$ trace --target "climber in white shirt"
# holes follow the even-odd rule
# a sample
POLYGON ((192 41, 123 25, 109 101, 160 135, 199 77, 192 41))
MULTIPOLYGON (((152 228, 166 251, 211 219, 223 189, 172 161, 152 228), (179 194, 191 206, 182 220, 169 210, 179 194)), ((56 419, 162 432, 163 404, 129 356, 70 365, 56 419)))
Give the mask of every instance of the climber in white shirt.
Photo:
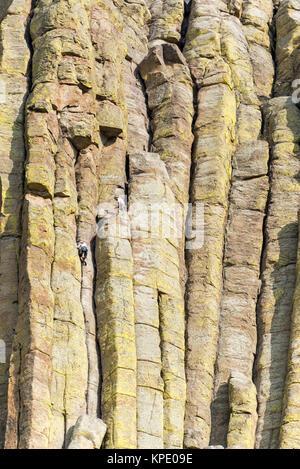
POLYGON ((123 197, 119 196, 116 195, 114 198, 118 203, 119 212, 122 211, 126 211, 127 209, 125 201, 123 197))

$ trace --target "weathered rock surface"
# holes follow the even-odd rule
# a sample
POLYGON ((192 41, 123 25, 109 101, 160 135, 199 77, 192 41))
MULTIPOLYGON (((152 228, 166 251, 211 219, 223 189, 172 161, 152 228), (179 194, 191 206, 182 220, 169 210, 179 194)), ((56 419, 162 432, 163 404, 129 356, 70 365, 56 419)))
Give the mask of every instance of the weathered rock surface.
POLYGON ((27 28, 28 16, 30 12, 30 0, 18 2, 5 1, 0 7, 1 29, 0 82, 1 92, 0 115, 1 124, 0 131, 0 225, 0 339, 5 342, 6 363, 0 363, 0 445, 3 446, 6 422, 9 418, 8 399, 7 390, 9 358, 12 351, 12 344, 18 313, 18 259, 20 246, 21 226, 21 213, 23 194, 23 176, 25 155, 26 155, 24 138, 25 118, 24 106, 28 91, 28 80, 27 76, 30 57, 29 47, 24 38, 27 28))
POLYGON ((88 415, 84 415, 79 417, 73 429, 69 444, 67 449, 100 449, 106 430, 106 426, 104 422, 100 419, 88 415))
POLYGON ((296 274, 296 284, 294 293, 292 317, 291 318, 291 330, 289 352, 287 366, 287 374, 285 384, 285 391, 283 403, 283 409, 280 433, 280 448, 287 449, 298 447, 299 443, 299 421, 300 417, 298 404, 299 400, 299 319, 300 281, 299 277, 300 261, 300 247, 299 236, 298 238, 298 244, 296 274))
POLYGON ((300 169, 299 150, 299 131, 300 115, 299 110, 288 97, 273 98, 265 107, 266 133, 269 137, 271 152, 270 168, 271 172, 271 184, 265 228, 266 241, 262 263, 262 284, 257 313, 258 321, 258 345, 255 378, 258 394, 258 421, 256 445, 261 448, 270 447, 278 447, 278 440, 281 422, 283 391, 285 381, 290 332, 290 324, 296 274, 297 246, 298 232, 298 216, 300 189, 298 178, 300 169))
POLYGON ((183 428, 186 390, 184 366, 184 358, 185 346, 184 301, 180 285, 180 269, 176 235, 177 228, 174 224, 175 197, 171 189, 171 181, 165 166, 159 155, 152 153, 129 154, 130 179, 129 192, 129 215, 133 220, 131 229, 132 235, 132 250, 134 266, 133 278, 135 310, 135 322, 137 357, 137 417, 138 447, 157 448, 180 448, 183 444, 183 428), (152 223, 147 224, 149 215, 152 223))
POLYGON ((8 449, 191 448, 300 448, 299 381, 299 313, 300 97, 300 4, 299 0, 1 0, 0 11, 0 338, 1 352, 0 375, 0 446, 8 449), (85 241, 89 249, 85 264, 80 262, 77 247, 85 241))
POLYGON ((227 438, 227 448, 232 449, 253 449, 255 442, 255 435, 257 419, 257 408, 256 389, 251 379, 239 372, 232 372, 228 383, 229 389, 230 420, 229 422, 227 438))

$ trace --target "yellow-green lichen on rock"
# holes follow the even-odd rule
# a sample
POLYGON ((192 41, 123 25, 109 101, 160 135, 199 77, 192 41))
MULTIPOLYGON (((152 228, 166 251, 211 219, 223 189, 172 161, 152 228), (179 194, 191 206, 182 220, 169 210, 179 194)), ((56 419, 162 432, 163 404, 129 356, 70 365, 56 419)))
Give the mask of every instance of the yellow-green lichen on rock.
MULTIPOLYGON (((32 3, 28 0, 1 1, 0 12, 0 152, 0 293, 0 339, 5 345, 5 356, 0 362, 0 447, 3 447, 5 438, 5 429, 8 420, 14 411, 10 412, 10 405, 14 408, 14 402, 8 389, 8 372, 13 340, 13 334, 18 314, 18 262, 20 246, 21 226, 20 220, 23 195, 23 170, 25 157, 24 124, 24 103, 28 90, 27 74, 29 69, 30 51, 25 36, 27 25, 27 20, 32 3)), ((12 425, 11 443, 13 447, 16 436, 13 422, 12 425)))
POLYGON ((297 259, 296 274, 296 283, 293 301, 293 308, 291 320, 291 330, 288 359, 287 374, 285 381, 285 388, 283 404, 283 409, 280 433, 280 437, 279 444, 281 449, 296 449, 299 445, 299 404, 299 369, 298 365, 299 347, 299 292, 299 271, 300 267, 299 254, 299 240, 298 243, 297 259))
POLYGON ((130 177, 129 216, 133 217, 131 226, 133 262, 134 262, 133 278, 135 309, 135 320, 137 355, 137 416, 138 448, 180 448, 183 444, 183 428, 186 390, 184 364, 185 343, 184 338, 185 329, 184 320, 184 302, 180 286, 180 267, 178 250, 169 240, 176 237, 176 229, 172 216, 176 201, 171 189, 171 183, 165 166, 158 154, 150 153, 129 154, 130 177), (169 208, 172 213, 164 212, 164 206, 169 208), (147 218, 152 220, 148 225, 147 218))
POLYGON ((230 377, 228 386, 229 388, 230 421, 229 422, 227 438, 227 449, 253 449, 255 442, 255 434, 257 419, 257 409, 256 388, 251 379, 241 373, 233 372, 230 377))
POLYGON ((4 0, 0 4, 0 446, 9 449, 106 449, 299 448, 297 302, 298 288, 300 116, 298 106, 300 1, 296 0, 4 0), (82 243, 87 243, 87 258, 83 259, 82 243))
POLYGON ((267 242, 263 258, 262 287, 258 307, 258 330, 259 342, 256 366, 256 382, 258 394, 258 422, 256 440, 256 447, 261 448, 268 447, 277 448, 281 422, 282 402, 289 343, 289 331, 295 280, 295 268, 297 252, 298 212, 300 187, 298 182, 299 172, 299 110, 289 97, 282 97, 272 99, 265 107, 266 134, 269 139, 271 147, 271 167, 272 175, 268 213, 266 223, 267 242), (278 329, 282 333, 275 339, 278 329), (296 183, 291 185, 292 181, 296 183))

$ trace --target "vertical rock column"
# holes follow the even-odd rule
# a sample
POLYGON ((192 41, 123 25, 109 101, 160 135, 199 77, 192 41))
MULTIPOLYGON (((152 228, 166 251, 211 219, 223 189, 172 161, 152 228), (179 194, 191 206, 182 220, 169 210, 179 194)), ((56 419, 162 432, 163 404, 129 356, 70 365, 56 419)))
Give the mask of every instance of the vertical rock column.
MULTIPOLYGON (((179 262, 178 264, 181 292, 173 292, 174 298, 169 298, 170 293, 163 291, 159 297, 159 321, 162 356, 162 374, 164 385, 164 420, 163 441, 164 447, 182 447, 185 394, 184 363, 182 354, 184 349, 184 322, 181 322, 184 314, 184 306, 180 304, 180 298, 183 294, 186 275, 184 252, 184 225, 186 212, 184 204, 188 203, 190 177, 191 149, 193 140, 192 125, 194 112, 193 101, 193 85, 186 61, 178 46, 183 15, 183 1, 162 2, 158 1, 149 4, 151 15, 149 37, 150 51, 140 65, 141 75, 145 83, 151 120, 151 149, 158 153, 169 175, 168 183, 175 198, 173 202, 167 199, 163 210, 176 212, 175 205, 177 204, 177 216, 178 230, 176 244, 179 262), (170 311, 174 311, 175 331, 173 332, 173 322, 170 311)), ((141 416, 144 404, 142 398, 138 404, 141 416)), ((137 325, 137 341, 139 341, 139 332, 144 326, 137 325)), ((157 268, 152 263, 149 257, 148 268, 157 268)), ((153 317, 157 308, 154 294, 153 317)), ((145 434, 139 439, 142 447, 145 434)), ((145 388, 140 387, 139 392, 146 392, 145 388)), ((165 248, 168 252, 170 248, 166 243, 165 248)), ((160 396, 158 388, 155 393, 160 396)), ((145 444, 151 444, 150 440, 145 444)))
MULTIPOLYGON (((27 107, 26 122, 27 156, 25 178, 25 198, 23 208, 21 253, 20 255, 19 292, 19 314, 10 369, 9 400, 10 404, 6 432, 6 448, 47 448, 51 415, 51 402, 50 393, 53 332, 54 297, 51 286, 51 277, 55 238, 53 226, 53 212, 52 201, 54 193, 55 171, 54 157, 57 149, 53 136, 58 133, 55 130, 55 111, 43 112, 45 102, 40 102, 33 111, 27 107)), ((35 93, 31 96, 34 100, 35 93)))
POLYGON ((52 266, 55 242, 52 200, 54 195, 56 142, 58 126, 50 99, 52 93, 41 94, 39 85, 50 71, 48 66, 51 59, 43 47, 35 57, 33 63, 33 92, 31 96, 32 103, 27 108, 26 125, 27 155, 25 179, 25 199, 23 209, 23 228, 20 260, 19 289, 19 315, 10 370, 9 396, 10 404, 6 432, 6 448, 48 448, 48 443, 51 415, 51 400, 50 396, 53 334, 54 297, 51 286, 52 266), (44 70, 39 70, 39 59, 46 59, 44 70))
MULTIPOLYGON (((164 43, 151 48, 148 55, 140 65, 141 75, 145 81, 148 98, 148 105, 151 112, 151 123, 153 131, 152 148, 155 152, 159 153, 161 158, 165 163, 169 174, 173 193, 181 207, 182 213, 184 213, 184 204, 188 202, 190 175, 192 137, 192 122, 194 113, 192 80, 185 59, 177 45, 164 43)), ((184 246, 184 233, 182 229, 179 247, 181 278, 181 284, 184 289, 185 275, 184 246)), ((184 227, 184 216, 182 216, 182 227, 184 227)))
POLYGON ((293 309, 291 323, 291 330, 289 350, 287 369, 287 375, 285 383, 285 390, 283 406, 283 412, 281 425, 279 446, 283 449, 296 449, 300 447, 300 440, 299 423, 300 419, 299 404, 299 347, 299 327, 300 321, 299 317, 300 311, 300 243, 299 228, 298 231, 298 246, 297 259, 296 282, 293 303, 293 309))
POLYGON ((123 37, 123 21, 119 10, 109 1, 96 1, 93 6, 91 18, 91 29, 96 61, 96 80, 97 118, 100 125, 100 132, 103 144, 101 166, 99 181, 99 215, 109 211, 107 222, 109 231, 97 239, 96 248, 97 280, 95 297, 98 327, 98 339, 101 351, 102 391, 101 396, 101 409, 102 417, 108 427, 105 443, 106 448, 136 448, 136 353, 134 319, 134 309, 132 275, 133 262, 130 241, 130 235, 127 217, 118 216, 117 204, 114 200, 114 195, 124 195, 126 180, 126 140, 127 120, 123 81, 126 46, 123 37))
POLYGON ((210 432, 210 412, 219 329, 221 334, 219 342, 218 358, 216 370, 213 412, 213 444, 225 444, 229 413, 226 392, 231 366, 228 362, 231 356, 234 362, 234 328, 237 335, 244 329, 245 308, 248 301, 242 292, 247 295, 247 274, 236 283, 238 277, 234 269, 242 271, 247 267, 252 271, 253 285, 245 335, 244 366, 250 357, 247 367, 247 374, 250 380, 256 343, 255 320, 255 304, 258 284, 260 257, 262 245, 262 225, 267 186, 267 178, 260 182, 259 177, 267 173, 267 145, 260 144, 261 116, 253 78, 253 71, 249 54, 249 49, 240 18, 242 11, 240 2, 228 2, 228 13, 224 2, 214 1, 208 5, 199 0, 192 5, 184 52, 198 90, 198 115, 194 126, 195 140, 193 151, 193 165, 191 195, 193 203, 204 203, 204 245, 201 249, 191 250, 187 253, 189 276, 187 288, 188 330, 187 374, 188 378, 188 397, 186 417, 186 446, 197 447, 207 446, 210 432), (234 183, 229 197, 231 178, 231 159, 235 152, 243 169, 243 160, 252 159, 254 154, 262 151, 261 166, 258 170, 258 180, 246 185, 244 194, 233 173, 234 183), (248 223, 248 218, 254 223, 256 248, 251 261, 244 256, 249 242, 246 229, 238 240, 234 233, 248 223), (235 308, 235 321, 232 317, 232 304, 235 308), (257 218, 256 209, 262 213, 257 218), (238 316, 241 322, 238 327, 238 316))
POLYGON ((94 252, 96 229, 96 225, 95 220, 97 211, 98 193, 98 178, 101 152, 97 145, 94 144, 79 152, 75 168, 78 198, 78 211, 77 240, 80 242, 86 242, 89 248, 87 261, 87 265, 82 267, 81 288, 81 301, 84 313, 86 333, 86 340, 88 355, 88 376, 87 399, 87 413, 92 416, 96 417, 98 416, 100 400, 100 362, 98 350, 96 324, 95 306, 94 301, 95 265, 94 252))
MULTIPOLYGON (((259 44, 257 55, 252 50, 253 40, 263 39, 268 32, 268 16, 258 8, 258 3, 249 2, 243 6, 243 25, 235 19, 224 18, 223 35, 228 30, 227 36, 224 40, 226 53, 224 57, 230 64, 237 100, 236 149, 232 164, 233 166, 223 262, 223 288, 220 315, 218 352, 215 370, 214 397, 212 408, 212 426, 211 443, 225 445, 230 413, 228 402, 228 381, 232 372, 242 373, 248 382, 252 382, 252 372, 257 342, 256 309, 257 299, 260 287, 260 265, 263 242, 263 224, 269 186, 268 173, 269 145, 266 141, 261 140, 262 117, 257 96, 264 100, 271 92, 270 85, 273 80, 273 66, 264 70, 265 88, 261 89, 260 74, 261 63, 253 61, 253 57, 268 56, 268 63, 272 62, 270 51, 259 44), (246 38, 250 44, 249 51, 246 38)), ((247 427, 251 434, 244 434, 244 446, 254 445, 253 428, 247 427)), ((256 408, 256 393, 250 393, 253 399, 252 408, 256 408)), ((238 442, 243 446, 242 434, 238 442)))
POLYGON ((187 400, 185 420, 185 446, 189 448, 205 447, 209 444, 210 426, 210 406, 212 397, 214 369, 217 347, 219 313, 222 284, 222 268, 225 228, 228 206, 228 196, 236 119, 236 101, 230 68, 221 55, 221 22, 220 13, 215 3, 208 5, 201 1, 194 1, 192 6, 184 53, 197 86, 197 117, 194 129, 195 140, 193 148, 193 167, 191 185, 191 203, 196 204, 204 204, 204 245, 187 251, 188 278, 186 296, 187 318, 187 351, 186 355, 187 391, 187 400))
MULTIPOLYGON (((233 161, 233 178, 231 190, 224 258, 224 278, 222 302, 220 321, 220 334, 215 379, 215 394, 213 408, 213 421, 212 444, 226 444, 226 437, 229 419, 228 396, 228 389, 227 385, 231 372, 241 372, 251 383, 254 358, 256 351, 256 306, 260 285, 260 264, 263 241, 263 223, 269 185, 267 176, 268 168, 269 148, 267 142, 254 140, 246 142, 238 148, 233 161)), ((244 433, 246 447, 252 442, 254 447, 254 439, 251 427, 251 435, 244 433)), ((251 407, 256 408, 256 394, 251 394, 255 399, 251 407)))
POLYGON ((1 5, 0 44, 0 119, 1 123, 0 130, 0 259, 0 330, 1 350, 5 355, 5 363, 0 362, 0 447, 3 447, 7 410, 8 367, 12 348, 13 333, 17 319, 18 309, 18 272, 19 240, 21 233, 21 225, 20 221, 23 192, 23 168, 25 157, 24 126, 24 104, 28 86, 27 77, 30 52, 25 36, 31 5, 29 0, 17 0, 1 5))
POLYGON ((144 84, 139 72, 138 66, 148 53, 148 45, 147 36, 148 30, 147 23, 150 17, 149 11, 145 4, 145 0, 140 0, 134 3, 120 2, 120 9, 123 17, 124 25, 123 36, 127 46, 127 53, 125 62, 124 79, 124 91, 128 117, 127 140, 127 152, 147 151, 150 143, 150 135, 149 120, 146 95, 145 93, 144 84))
POLYGON ((253 77, 257 95, 262 101, 271 96, 274 80, 274 64, 271 52, 272 45, 270 39, 272 36, 271 26, 273 18, 273 12, 274 6, 272 0, 243 0, 242 5, 241 21, 243 25, 243 31, 249 45, 249 52, 253 70, 253 77))
POLYGON ((232 372, 229 381, 229 394, 230 416, 227 438, 227 449, 253 449, 255 441, 255 434, 257 419, 257 411, 256 388, 250 377, 238 372, 232 372))
POLYGON ((281 418, 283 393, 289 342, 290 321, 295 281, 295 268, 297 253, 298 219, 297 215, 300 201, 299 176, 300 163, 299 156, 299 140, 300 112, 289 97, 271 99, 264 108, 266 127, 266 134, 271 146, 271 153, 270 180, 271 186, 268 205, 265 232, 266 239, 262 267, 262 287, 258 305, 258 330, 259 340, 255 374, 258 393, 258 422, 256 438, 256 448, 277 448, 281 418))
POLYGON ((184 338, 184 303, 180 285, 176 211, 175 206, 176 200, 171 190, 171 182, 164 164, 158 154, 148 153, 129 154, 130 172, 130 210, 132 233, 132 245, 134 265, 134 291, 137 353, 137 427, 139 448, 181 448, 183 443, 183 427, 185 403, 184 338))
POLYGON ((151 112, 153 131, 153 137, 152 146, 165 163, 171 179, 172 189, 179 203, 188 202, 189 176, 191 160, 192 131, 193 107, 193 93, 191 77, 184 57, 176 45, 164 43, 151 49, 149 53, 140 66, 142 76, 145 81, 148 98, 148 105, 151 112))
POLYGON ((300 12, 299 3, 294 0, 281 0, 275 19, 277 37, 276 44, 276 79, 274 91, 276 96, 287 96, 292 94, 293 86, 293 80, 298 80, 295 88, 299 88, 300 70, 300 54, 299 49, 297 46, 300 35, 300 12))
POLYGON ((123 219, 117 217, 108 222, 108 232, 105 238, 97 240, 96 258, 97 264, 97 285, 95 298, 97 307, 98 333, 101 351, 102 377, 102 387, 101 400, 102 418, 107 425, 106 448, 127 449, 136 448, 136 351, 134 321, 134 308, 132 278, 133 274, 133 264, 130 240, 128 234, 129 228, 127 218, 123 219), (124 234, 118 232, 121 227, 124 234))
POLYGON ((151 16, 149 41, 152 46, 157 40, 158 44, 162 41, 178 44, 181 37, 181 27, 183 19, 184 7, 184 0, 146 0, 150 10, 151 16))
POLYGON ((258 308, 258 328, 259 338, 258 357, 256 367, 256 379, 258 390, 259 414, 256 446, 260 448, 278 448, 284 384, 286 369, 286 362, 288 354, 290 322, 295 279, 295 269, 297 246, 297 214, 299 203, 299 111, 288 96, 298 87, 294 87, 293 79, 298 79, 299 57, 298 49, 295 45, 299 39, 300 29, 299 5, 296 1, 284 0, 279 3, 275 18, 276 32, 276 80, 274 88, 275 96, 283 96, 270 101, 266 107, 266 131, 271 147, 271 159, 270 176, 271 188, 265 236, 266 242, 262 268, 262 290, 258 308))
POLYGON ((93 98, 88 91, 92 86, 92 61, 88 17, 82 4, 62 1, 58 3, 37 3, 31 25, 34 54, 33 59, 32 93, 28 101, 27 127, 28 157, 26 168, 26 186, 29 193, 24 210, 23 272, 20 282, 20 295, 23 300, 17 332, 17 341, 22 349, 20 379, 22 401, 19 426, 21 434, 19 447, 41 447, 62 448, 68 432, 79 416, 86 411, 86 397, 88 374, 85 322, 81 302, 81 268, 76 245, 76 216, 78 211, 75 175, 75 164, 78 153, 89 146, 97 144, 97 127, 93 105, 93 98), (44 263, 41 273, 37 274, 42 261, 44 263), (29 339, 24 339, 24 334, 28 333, 29 322, 29 339), (40 222, 37 211, 41 219, 45 221, 45 227, 40 222), (47 258, 39 259, 43 251, 47 258), (36 284, 36 293, 31 286, 36 284))
MULTIPOLYGON (((53 199, 55 239, 55 251, 52 269, 52 287, 55 301, 52 364, 52 376, 51 395, 53 414, 50 430, 49 448, 61 448, 67 443, 69 430, 75 423, 78 417, 87 411, 88 363, 84 312, 81 301, 81 266, 76 246, 77 234, 78 196, 75 175, 76 160, 80 160, 84 151, 91 145, 97 145, 98 139, 93 95, 89 91, 93 85, 93 52, 89 32, 89 12, 85 8, 85 2, 61 2, 48 8, 49 16, 56 19, 58 28, 46 33, 41 37, 58 52, 57 74, 61 95, 64 100, 60 107, 58 103, 57 115, 59 127, 58 148, 55 159, 56 166, 54 200, 53 199)), ((33 19, 32 32, 39 23, 37 18, 36 24, 33 19)), ((47 20, 47 13, 42 12, 43 21, 47 20)))
POLYGON ((184 11, 184 0, 157 0, 153 2, 148 2, 151 15, 151 19, 149 23, 149 54, 140 65, 141 75, 145 82, 148 99, 148 105, 151 119, 152 141, 151 150, 157 152, 165 163, 172 185, 172 190, 182 210, 182 232, 179 242, 179 248, 181 287, 184 292, 186 277, 186 271, 184 253, 185 237, 184 228, 186 211, 183 205, 189 201, 190 168, 191 164, 191 149, 193 141, 192 124, 194 115, 193 96, 193 85, 189 69, 184 57, 179 48, 184 11))

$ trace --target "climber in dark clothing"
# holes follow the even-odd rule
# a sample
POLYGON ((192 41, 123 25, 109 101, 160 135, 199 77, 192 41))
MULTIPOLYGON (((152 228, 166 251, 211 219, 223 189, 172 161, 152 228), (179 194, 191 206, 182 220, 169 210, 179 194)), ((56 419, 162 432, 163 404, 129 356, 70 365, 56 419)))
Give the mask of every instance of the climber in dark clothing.
POLYGON ((79 258, 80 258, 82 264, 86 266, 87 265, 86 261, 88 253, 88 248, 86 243, 84 242, 82 243, 80 243, 78 247, 79 258))

